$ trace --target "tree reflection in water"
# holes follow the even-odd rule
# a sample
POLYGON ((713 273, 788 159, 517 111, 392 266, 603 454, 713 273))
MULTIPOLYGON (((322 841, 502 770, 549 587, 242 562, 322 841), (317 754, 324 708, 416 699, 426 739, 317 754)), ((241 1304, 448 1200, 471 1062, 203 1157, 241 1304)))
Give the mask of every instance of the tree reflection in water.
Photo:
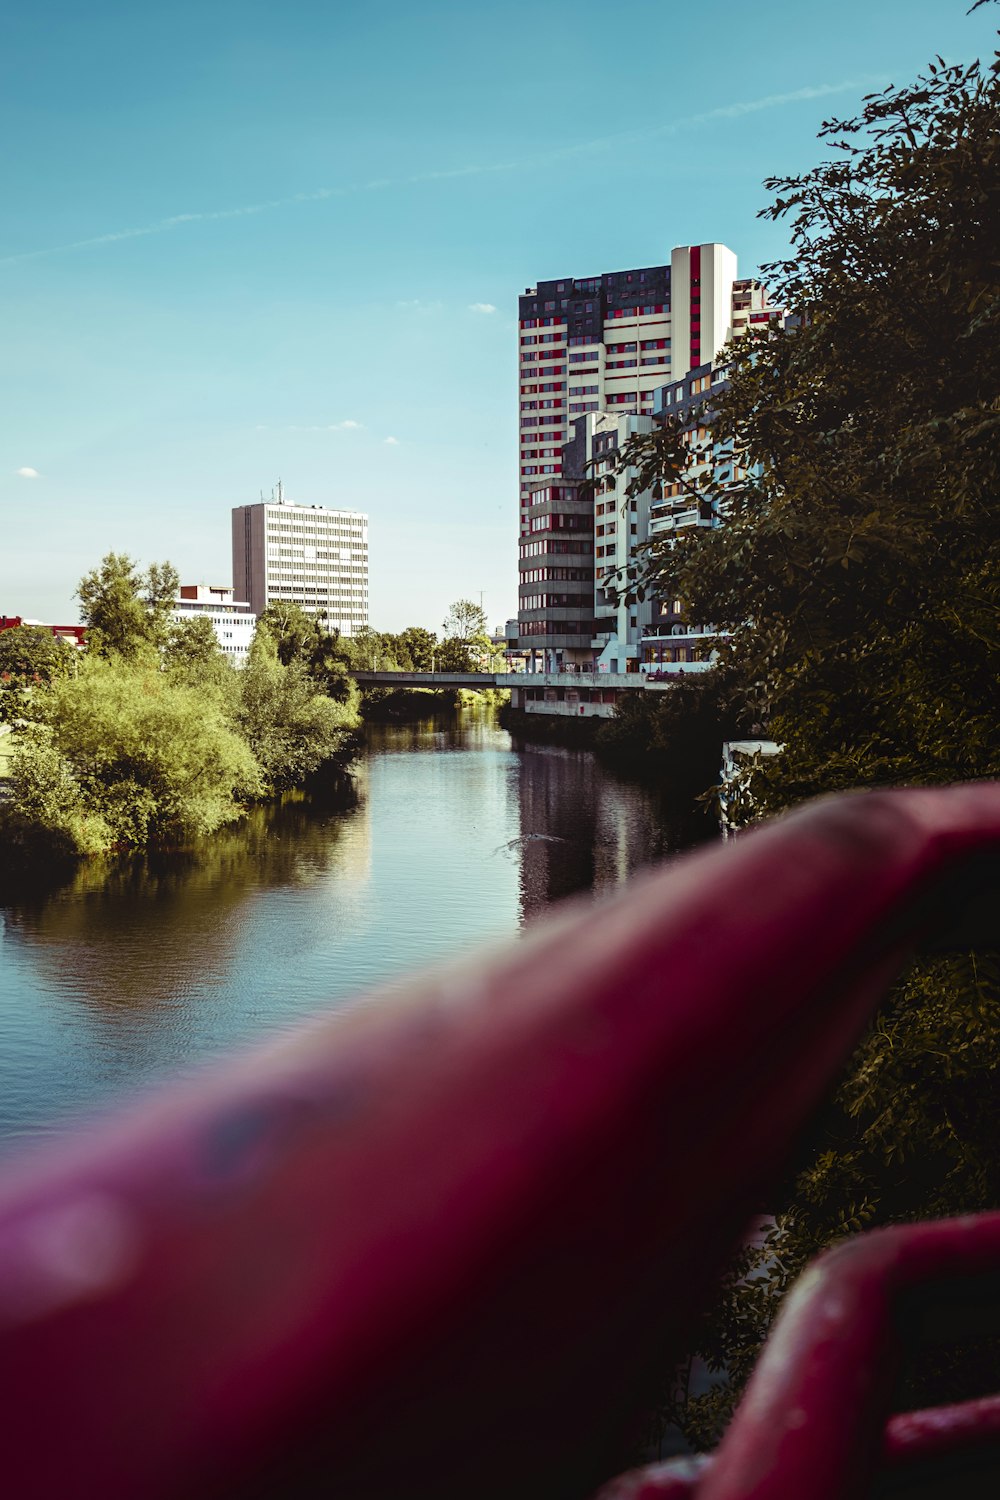
POLYGON ((691 843, 695 830, 678 823, 651 790, 616 779, 588 753, 535 745, 514 746, 488 710, 438 715, 418 723, 370 726, 367 752, 356 768, 357 795, 352 805, 295 797, 262 809, 192 851, 88 862, 65 878, 0 890, 0 1139, 50 1126, 62 1116, 117 1098, 150 1077, 187 1068, 385 984, 400 982, 425 965, 491 940, 509 938, 561 896, 615 887, 636 869, 691 843))

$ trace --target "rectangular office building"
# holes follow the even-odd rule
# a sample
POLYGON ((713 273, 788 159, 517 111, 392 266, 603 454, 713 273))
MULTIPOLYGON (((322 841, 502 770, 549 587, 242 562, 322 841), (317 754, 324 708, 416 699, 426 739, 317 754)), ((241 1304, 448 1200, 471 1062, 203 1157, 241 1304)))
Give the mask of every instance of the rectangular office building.
POLYGON ((349 636, 368 626, 368 518, 366 514, 287 502, 280 485, 271 500, 232 509, 233 585, 240 597, 248 600, 252 611, 259 615, 271 601, 293 602, 326 620, 328 628, 349 636))

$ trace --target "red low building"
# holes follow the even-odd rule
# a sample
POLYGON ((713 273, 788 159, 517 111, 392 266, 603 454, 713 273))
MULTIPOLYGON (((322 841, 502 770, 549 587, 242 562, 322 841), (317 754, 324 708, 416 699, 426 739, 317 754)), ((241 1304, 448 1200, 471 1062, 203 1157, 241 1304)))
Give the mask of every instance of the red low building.
POLYGON ((39 621, 23 619, 24 617, 0 615, 0 631, 26 626, 49 630, 53 635, 67 644, 82 647, 85 641, 86 627, 80 624, 70 625, 52 625, 39 621))

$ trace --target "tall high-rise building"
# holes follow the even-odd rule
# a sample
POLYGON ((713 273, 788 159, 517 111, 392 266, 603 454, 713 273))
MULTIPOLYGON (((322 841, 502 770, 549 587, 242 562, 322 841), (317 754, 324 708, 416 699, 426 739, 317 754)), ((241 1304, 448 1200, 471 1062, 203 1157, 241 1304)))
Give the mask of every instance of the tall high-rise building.
POLYGON ((636 660, 641 611, 625 612, 605 598, 601 580, 620 570, 633 546, 647 536, 648 504, 636 506, 628 517, 611 514, 621 503, 596 497, 590 484, 598 454, 625 441, 632 432, 648 430, 661 388, 712 362, 727 340, 755 321, 772 317, 763 288, 751 280, 738 280, 736 255, 722 244, 675 247, 669 265, 542 282, 519 298, 519 386, 520 546, 519 615, 521 648, 538 651, 548 667, 597 661, 636 660), (591 607, 585 608, 586 583, 591 582, 591 607), (548 534, 571 529, 572 539, 548 534), (590 413, 616 419, 610 425, 590 413))
POLYGON ((368 518, 366 514, 287 502, 280 485, 270 500, 232 509, 233 587, 258 616, 271 601, 295 602, 309 612, 324 617, 328 628, 351 636, 368 625, 368 518))
POLYGON ((733 330, 736 255, 721 243, 674 248, 669 264, 582 278, 541 281, 519 298, 519 327, 521 530, 526 530, 528 491, 540 478, 561 473, 560 445, 568 439, 572 419, 590 411, 605 410, 640 415, 652 413, 656 388, 713 359, 733 330))

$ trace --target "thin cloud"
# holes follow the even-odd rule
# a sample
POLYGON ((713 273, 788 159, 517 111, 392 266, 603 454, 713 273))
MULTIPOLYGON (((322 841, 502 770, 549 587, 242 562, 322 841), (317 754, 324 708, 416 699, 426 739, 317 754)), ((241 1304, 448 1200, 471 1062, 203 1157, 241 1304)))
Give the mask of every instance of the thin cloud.
POLYGON ((444 305, 439 301, 427 301, 417 298, 415 299, 401 300, 396 302, 395 306, 400 310, 426 315, 440 313, 444 305))
MULTIPOLYGON (((430 170, 399 177, 376 178, 360 183, 326 187, 237 207, 172 215, 148 224, 0 257, 0 266, 156 235, 189 225, 238 219, 298 205, 432 183, 527 170, 628 144, 636 144, 682 133, 710 124, 836 95, 882 86, 883 77, 864 76, 835 83, 806 85, 795 90, 746 101, 738 101, 675 120, 591 139, 580 143, 518 159, 439 170, 430 170)), ((435 310, 436 305, 417 302, 396 304, 422 311, 435 310)), ((486 303, 476 307, 485 311, 486 303)))
POLYGON ((36 479, 41 477, 39 471, 32 467, 28 466, 22 466, 15 471, 18 476, 25 479, 36 479))
POLYGON ((286 431, 307 432, 341 432, 361 430, 364 424, 353 419, 345 419, 337 422, 324 424, 290 425, 285 428, 286 431))
POLYGON ((497 307, 493 304, 481 302, 477 302, 469 305, 469 310, 481 314, 493 314, 497 312, 497 307))
POLYGON ((289 424, 275 428, 267 424, 255 424, 255 430, 262 431, 307 432, 338 432, 363 430, 364 424, 353 419, 345 419, 339 422, 323 424, 289 424))
POLYGON ((399 440, 393 436, 387 436, 383 441, 385 446, 399 446, 399 440))

